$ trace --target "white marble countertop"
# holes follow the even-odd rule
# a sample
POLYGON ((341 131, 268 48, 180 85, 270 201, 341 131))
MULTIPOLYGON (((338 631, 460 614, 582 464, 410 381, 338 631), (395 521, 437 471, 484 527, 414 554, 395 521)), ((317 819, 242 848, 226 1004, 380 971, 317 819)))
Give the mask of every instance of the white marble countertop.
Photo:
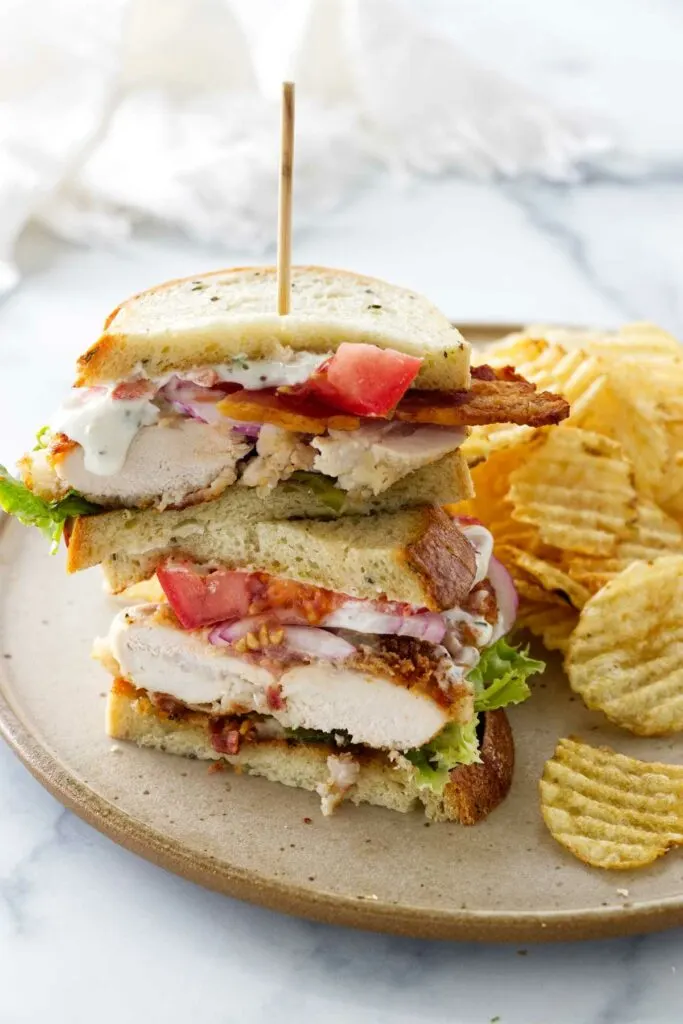
MULTIPOLYGON (((422 1019, 470 1024, 670 1024, 680 1020, 683 995, 683 930, 646 938, 525 949, 425 942, 355 933, 284 917, 203 891, 118 848, 58 805, 0 744, 0 1024, 112 1024, 116 1021, 181 1023, 199 1014, 220 1024, 326 1020, 327 1024, 395 1024, 422 1019)), ((447 180, 419 184, 402 193, 377 185, 296 241, 296 260, 345 265, 425 291, 457 320, 530 318, 611 324, 644 317, 683 334, 683 131, 673 112, 683 81, 679 57, 683 11, 674 1, 596 0, 564 8, 565 26, 554 7, 527 1, 500 7, 499 21, 483 23, 480 4, 462 3, 461 41, 473 46, 485 27, 491 60, 515 45, 510 69, 563 100, 573 96, 613 117, 641 169, 569 188, 521 184, 503 187, 447 180)), ((86 252, 57 244, 33 232, 21 244, 24 285, 0 307, 0 455, 7 464, 18 456, 70 380, 72 358, 94 338, 104 314, 127 294, 165 278, 244 260, 242 253, 197 248, 179 239, 148 236, 115 252, 86 252)), ((430 4, 436 18, 447 0, 430 4)))

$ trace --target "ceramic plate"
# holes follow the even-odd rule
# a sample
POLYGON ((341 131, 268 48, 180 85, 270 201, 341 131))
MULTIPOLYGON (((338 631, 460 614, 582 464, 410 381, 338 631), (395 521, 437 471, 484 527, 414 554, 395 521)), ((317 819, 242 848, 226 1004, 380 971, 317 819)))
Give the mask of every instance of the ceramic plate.
MULTIPOLYGON (((540 817, 537 790, 539 776, 560 735, 574 734, 643 758, 683 760, 681 740, 641 740, 616 731, 572 696, 557 660, 549 656, 547 673, 535 686, 533 699, 509 713, 518 751, 511 795, 484 823, 468 828, 453 824, 427 824, 419 812, 403 815, 379 808, 344 805, 333 819, 320 817, 317 796, 233 773, 208 774, 207 765, 111 742, 102 731, 108 676, 89 656, 93 637, 103 634, 119 604, 104 594, 97 569, 67 578, 61 555, 50 558, 44 538, 4 518, 0 526, 0 730, 35 776, 65 805, 121 844, 165 868, 218 891, 285 912, 350 926, 424 937, 521 942, 619 935, 667 927, 683 921, 683 857, 673 852, 643 872, 610 873, 584 867, 551 839, 540 817)), ((462 329, 474 341, 508 329, 471 325, 462 329)))

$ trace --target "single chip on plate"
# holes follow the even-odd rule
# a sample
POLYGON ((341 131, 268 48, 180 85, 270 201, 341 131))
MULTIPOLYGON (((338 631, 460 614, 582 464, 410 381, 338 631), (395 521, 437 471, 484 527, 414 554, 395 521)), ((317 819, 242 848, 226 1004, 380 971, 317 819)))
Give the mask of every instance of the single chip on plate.
POLYGON ((683 845, 683 766, 641 761, 618 753, 606 747, 596 748, 572 738, 559 740, 553 757, 546 762, 540 785, 541 809, 545 823, 556 840, 578 858, 589 865, 608 869, 625 870, 647 865, 665 853, 671 846, 683 845))
POLYGON ((566 666, 571 686, 590 708, 602 711, 611 721, 639 735, 659 735, 683 730, 683 555, 664 556, 652 562, 634 562, 590 599, 583 609, 569 645, 566 666))

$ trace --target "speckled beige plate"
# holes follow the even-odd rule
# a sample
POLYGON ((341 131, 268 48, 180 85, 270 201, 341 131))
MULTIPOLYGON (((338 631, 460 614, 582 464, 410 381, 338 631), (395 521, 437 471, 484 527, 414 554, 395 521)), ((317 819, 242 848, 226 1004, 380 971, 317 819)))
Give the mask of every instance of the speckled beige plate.
MULTIPOLYGON (((344 806, 332 820, 320 817, 315 795, 228 773, 208 774, 206 765, 123 745, 116 752, 103 732, 104 698, 109 676, 88 657, 93 637, 106 631, 117 604, 104 595, 96 569, 67 579, 61 555, 50 559, 44 539, 8 520, 0 524, 0 730, 34 775, 63 803, 121 844, 165 868, 211 888, 282 911, 350 926, 437 938, 527 941, 619 935, 683 924, 683 855, 674 852, 640 873, 609 873, 587 868, 567 854, 548 834, 539 815, 537 781, 558 736, 574 732, 593 742, 607 742, 637 756, 683 761, 683 740, 644 741, 614 731, 571 696, 554 659, 531 701, 510 713, 517 746, 517 765, 511 795, 485 822, 470 829, 451 824, 427 826, 421 814, 403 815, 376 808, 344 806)), ((463 329, 472 340, 483 340, 494 332, 481 325, 463 329)))

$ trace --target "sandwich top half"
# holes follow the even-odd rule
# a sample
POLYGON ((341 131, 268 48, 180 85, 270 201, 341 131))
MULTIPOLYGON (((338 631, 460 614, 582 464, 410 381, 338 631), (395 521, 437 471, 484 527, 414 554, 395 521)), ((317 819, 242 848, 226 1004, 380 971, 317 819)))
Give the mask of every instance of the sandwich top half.
POLYGON ((276 277, 273 267, 228 270, 166 284, 127 300, 109 317, 99 340, 79 359, 76 384, 40 436, 37 447, 20 461, 23 486, 0 469, 0 504, 56 532, 67 517, 110 509, 184 509, 214 501, 227 492, 245 488, 267 497, 285 485, 290 496, 308 493, 308 503, 327 515, 361 513, 432 501, 443 504, 468 497, 468 473, 458 450, 470 425, 495 422, 541 425, 556 422, 568 413, 561 397, 539 392, 511 371, 471 370, 469 345, 441 313, 416 293, 348 272, 311 267, 293 268, 291 314, 276 315, 276 277))

